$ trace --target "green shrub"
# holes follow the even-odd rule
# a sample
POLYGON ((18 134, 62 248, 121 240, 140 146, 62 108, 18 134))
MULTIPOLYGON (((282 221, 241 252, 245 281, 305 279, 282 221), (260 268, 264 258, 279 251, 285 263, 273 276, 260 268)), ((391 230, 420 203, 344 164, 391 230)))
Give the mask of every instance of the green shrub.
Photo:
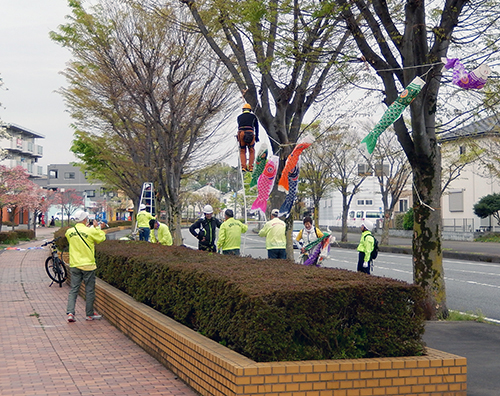
POLYGON ((405 229, 403 227, 403 222, 405 214, 403 213, 399 213, 395 215, 394 220, 394 225, 395 229, 401 230, 405 229))
POLYGON ((405 213, 403 221, 403 229, 406 230, 413 230, 414 222, 414 216, 413 209, 411 208, 405 213))
POLYGON ((115 227, 127 226, 130 227, 132 226, 132 222, 130 221, 121 220, 119 221, 112 221, 108 222, 108 225, 110 228, 115 227))
POLYGON ((59 228, 55 233, 54 231, 54 238, 61 238, 56 241, 56 243, 57 249, 62 252, 70 250, 69 249, 69 244, 65 236, 66 231, 71 227, 61 227, 63 228, 59 228))
POLYGON ((0 232, 0 243, 7 244, 17 244, 19 239, 18 234, 16 231, 8 231, 4 232, 0 232))
POLYGON ((105 281, 164 314, 214 340, 256 361, 274 361, 406 356, 419 355, 424 351, 422 339, 424 324, 422 307, 423 293, 420 287, 391 279, 376 277, 345 270, 301 266, 285 260, 254 259, 249 257, 223 256, 176 246, 169 247, 134 241, 107 241, 97 245, 98 276, 105 281))
POLYGON ((18 238, 21 240, 31 240, 35 238, 35 233, 33 230, 23 229, 19 229, 15 231, 18 235, 18 238))

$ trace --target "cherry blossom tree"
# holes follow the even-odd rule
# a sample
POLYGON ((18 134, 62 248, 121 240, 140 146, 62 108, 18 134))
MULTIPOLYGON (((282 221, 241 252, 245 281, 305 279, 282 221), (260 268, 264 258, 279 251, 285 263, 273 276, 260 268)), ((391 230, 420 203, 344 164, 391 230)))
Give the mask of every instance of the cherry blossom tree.
POLYGON ((11 219, 14 219, 19 210, 26 208, 28 211, 30 206, 36 198, 36 191, 40 189, 36 184, 31 181, 28 174, 24 168, 20 166, 13 168, 8 168, 5 166, 0 166, 0 232, 3 221, 3 209, 5 208, 10 209, 10 215, 11 219))
POLYGON ((83 206, 84 201, 82 196, 77 193, 75 189, 70 189, 62 191, 56 191, 56 204, 61 206, 61 210, 63 218, 62 221, 62 225, 64 222, 64 216, 67 215, 67 224, 69 227, 70 220, 70 216, 78 209, 83 206))

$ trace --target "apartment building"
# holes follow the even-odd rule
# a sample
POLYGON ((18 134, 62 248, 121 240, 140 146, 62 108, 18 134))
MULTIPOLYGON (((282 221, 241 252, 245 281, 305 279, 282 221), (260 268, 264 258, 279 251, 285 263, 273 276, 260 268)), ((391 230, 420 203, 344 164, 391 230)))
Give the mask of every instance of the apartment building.
POLYGON ((9 136, 5 138, 0 135, 0 147, 6 151, 6 157, 0 160, 0 164, 12 168, 18 166, 22 166, 32 178, 39 178, 43 176, 43 167, 37 164, 38 160, 43 157, 43 147, 39 144, 39 140, 45 138, 45 136, 15 124, 8 124, 4 126, 9 136))

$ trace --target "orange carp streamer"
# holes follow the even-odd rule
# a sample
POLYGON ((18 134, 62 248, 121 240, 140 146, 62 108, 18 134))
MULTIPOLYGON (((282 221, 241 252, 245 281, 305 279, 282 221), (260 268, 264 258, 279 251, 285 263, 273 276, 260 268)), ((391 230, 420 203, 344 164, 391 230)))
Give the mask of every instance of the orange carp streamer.
POLYGON ((312 136, 308 135, 298 142, 296 146, 292 152, 287 159, 278 184, 278 190, 288 193, 289 189, 289 185, 288 176, 290 172, 294 169, 298 161, 299 157, 303 150, 310 146, 316 139, 312 136))

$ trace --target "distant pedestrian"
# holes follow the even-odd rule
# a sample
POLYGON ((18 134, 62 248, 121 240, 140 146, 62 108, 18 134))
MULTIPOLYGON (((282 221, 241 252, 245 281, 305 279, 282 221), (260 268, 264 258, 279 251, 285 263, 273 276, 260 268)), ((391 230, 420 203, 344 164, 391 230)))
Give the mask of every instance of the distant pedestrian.
POLYGON ((216 247, 215 243, 216 235, 216 228, 220 228, 221 224, 221 221, 213 216, 213 210, 212 206, 207 204, 203 209, 204 216, 195 221, 190 227, 189 230, 192 235, 198 239, 198 249, 205 251, 216 252, 216 247))
POLYGON ((50 221, 49 226, 54 227, 55 225, 55 220, 54 216, 52 216, 50 221))
POLYGON ((268 254, 268 258, 285 259, 287 258, 286 249, 286 223, 279 219, 279 210, 274 208, 271 212, 272 219, 266 223, 259 233, 259 236, 266 237, 266 247, 268 254))
POLYGON ((68 298, 67 309, 67 322, 75 322, 75 309, 76 301, 82 281, 85 283, 86 305, 86 320, 90 320, 101 319, 101 315, 97 314, 94 310, 95 290, 95 272, 96 268, 95 251, 95 245, 103 242, 106 238, 106 234, 102 231, 101 227, 105 225, 94 220, 92 226, 87 226, 89 214, 83 211, 78 217, 77 224, 66 231, 65 236, 69 244, 71 287, 68 298))
POLYGON ((140 204, 139 211, 137 215, 137 226, 139 230, 139 241, 149 241, 150 231, 149 225, 149 221, 156 218, 146 210, 146 204, 140 204))
POLYGON ((150 229, 152 230, 151 234, 150 239, 152 243, 157 243, 162 245, 171 246, 173 243, 172 237, 169 228, 166 224, 160 222, 155 219, 151 219, 149 222, 150 229))
POLYGON ((242 223, 234 218, 234 212, 230 209, 226 209, 225 214, 225 220, 220 227, 219 238, 218 237, 217 247, 219 251, 221 250, 223 255, 240 255, 241 239, 241 234, 246 232, 248 229, 248 225, 242 223))
POLYGON ((358 254, 358 258, 357 271, 367 273, 365 274, 370 274, 370 265, 372 264, 372 260, 370 259, 372 251, 374 250, 374 238, 371 232, 374 226, 372 222, 366 219, 361 225, 361 230, 362 234, 360 240, 360 242, 357 248, 358 254))

